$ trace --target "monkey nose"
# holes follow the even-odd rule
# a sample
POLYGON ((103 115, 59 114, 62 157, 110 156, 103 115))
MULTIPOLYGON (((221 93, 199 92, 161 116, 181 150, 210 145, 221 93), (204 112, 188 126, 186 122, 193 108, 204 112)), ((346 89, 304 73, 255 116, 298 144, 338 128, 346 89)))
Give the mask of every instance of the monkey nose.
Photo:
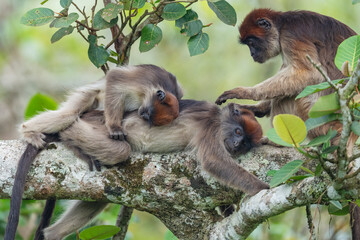
POLYGON ((240 143, 240 142, 236 140, 234 141, 233 142, 234 147, 239 147, 240 143))

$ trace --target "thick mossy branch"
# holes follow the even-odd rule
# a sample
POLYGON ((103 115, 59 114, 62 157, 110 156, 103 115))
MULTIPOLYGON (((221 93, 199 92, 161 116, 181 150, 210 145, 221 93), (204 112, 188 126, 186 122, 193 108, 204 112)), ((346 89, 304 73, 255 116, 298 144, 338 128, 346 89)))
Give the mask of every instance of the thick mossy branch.
MULTIPOLYGON (((194 154, 187 152, 180 152, 169 154, 147 154, 133 153, 129 160, 118 166, 110 168, 103 167, 101 172, 89 172, 87 164, 78 159, 61 144, 56 144, 54 148, 42 151, 35 161, 27 179, 24 198, 29 199, 45 199, 53 196, 59 199, 76 199, 113 202, 148 212, 156 216, 177 236, 181 239, 202 239, 206 237, 213 239, 226 239, 226 236, 246 238, 256 226, 268 218, 298 206, 317 202, 328 186, 328 180, 313 178, 290 185, 284 185, 267 191, 263 191, 251 198, 242 199, 244 195, 240 192, 224 186, 202 171, 194 154), (237 204, 242 200, 240 208, 228 218, 224 218, 219 212, 217 206, 237 204)), ((294 149, 264 146, 253 150, 247 154, 240 157, 241 165, 264 181, 268 181, 266 174, 269 169, 278 169, 286 163, 292 160, 302 158, 294 149)), ((20 141, 0 141, 0 166, 2 173, 0 177, 0 198, 9 198, 18 161, 26 145, 20 141)))

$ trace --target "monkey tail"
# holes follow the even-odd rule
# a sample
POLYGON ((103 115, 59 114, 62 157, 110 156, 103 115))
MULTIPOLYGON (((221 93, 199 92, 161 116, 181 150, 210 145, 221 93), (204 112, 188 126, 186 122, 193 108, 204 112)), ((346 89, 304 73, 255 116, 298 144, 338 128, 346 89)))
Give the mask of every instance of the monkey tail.
POLYGON ((35 240, 44 240, 44 235, 43 230, 50 225, 50 221, 55 207, 56 201, 56 199, 48 199, 46 202, 46 204, 43 211, 40 222, 35 234, 34 239, 35 240))
MULTIPOLYGON (((12 190, 11 200, 10 205, 10 210, 8 218, 8 221, 5 232, 4 240, 14 240, 19 220, 20 210, 26 179, 26 177, 32 163, 37 155, 42 149, 35 147, 29 143, 26 148, 19 161, 12 190)), ((59 140, 57 135, 46 135, 45 142, 47 143, 59 140)))

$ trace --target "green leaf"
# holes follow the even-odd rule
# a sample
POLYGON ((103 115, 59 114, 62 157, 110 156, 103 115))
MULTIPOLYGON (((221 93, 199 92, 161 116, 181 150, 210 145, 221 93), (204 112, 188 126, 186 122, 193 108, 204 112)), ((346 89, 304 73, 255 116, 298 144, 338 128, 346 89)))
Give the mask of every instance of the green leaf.
POLYGON ((171 20, 176 20, 182 17, 186 14, 186 9, 182 4, 178 3, 176 3, 166 4, 163 10, 163 12, 161 16, 163 18, 166 20, 173 21, 171 20))
POLYGON ((333 138, 337 135, 337 131, 335 130, 330 129, 327 134, 328 135, 322 135, 315 138, 310 141, 305 147, 308 147, 317 146, 326 142, 332 139, 333 138))
POLYGON ((337 120, 341 119, 341 114, 339 114, 331 113, 331 114, 316 118, 310 118, 305 121, 305 123, 307 130, 308 131, 318 127, 326 123, 337 120))
POLYGON ((70 26, 69 27, 61 28, 55 32, 51 38, 51 43, 53 43, 59 40, 63 37, 72 33, 74 29, 74 27, 70 26))
POLYGON ((270 182, 270 186, 271 188, 275 187, 288 180, 293 174, 297 172, 300 167, 303 163, 303 161, 301 160, 295 160, 286 164, 280 169, 276 172, 274 176, 270 182))
POLYGON ((274 128, 269 129, 266 133, 266 137, 267 136, 269 140, 279 145, 289 147, 293 147, 293 145, 288 143, 287 143, 280 138, 277 134, 274 128))
POLYGON ((185 34, 185 35, 189 37, 194 36, 199 33, 200 33, 203 27, 203 23, 198 18, 198 17, 197 13, 191 10, 187 10, 185 15, 181 18, 175 21, 175 25, 183 30, 180 31, 185 34))
POLYGON ((354 121, 351 126, 351 130, 358 136, 360 136, 360 122, 356 121, 354 121))
POLYGON ((124 9, 124 5, 121 3, 116 3, 118 4, 113 3, 109 3, 109 5, 108 3, 103 11, 102 10, 101 16, 106 22, 110 23, 112 19, 115 19, 120 12, 120 11, 124 9))
POLYGON ((343 207, 339 201, 331 200, 330 199, 330 204, 331 204, 338 209, 341 210, 343 209, 343 207))
MULTIPOLYGON (((295 99, 295 100, 300 98, 305 97, 309 95, 332 87, 330 85, 328 82, 324 82, 319 84, 307 86, 295 99)), ((340 84, 344 82, 344 81, 348 79, 349 78, 345 78, 343 79, 339 79, 331 81, 336 85, 336 84, 340 84)))
POLYGON ((270 170, 268 171, 266 176, 271 176, 271 177, 275 175, 275 173, 279 170, 270 170))
POLYGON ((278 134, 281 139, 290 144, 297 146, 306 138, 307 132, 305 124, 300 118, 294 115, 288 114, 279 114, 274 117, 273 121, 273 125, 277 134, 278 134))
POLYGON ((118 17, 117 17, 113 19, 109 22, 105 21, 102 17, 103 11, 106 9, 104 8, 102 9, 100 9, 95 15, 93 21, 93 26, 94 28, 99 30, 109 28, 113 26, 117 23, 118 19, 118 17))
POLYGON ((43 1, 39 4, 43 5, 50 0, 45 0, 43 1))
POLYGON ((237 19, 236 12, 234 8, 227 2, 224 0, 213 2, 208 0, 207 2, 210 9, 214 11, 214 12, 220 20, 226 24, 230 25, 235 26, 237 19))
POLYGON ((99 226, 94 226, 86 229, 82 231, 79 235, 79 237, 83 240, 100 240, 109 238, 113 236, 121 230, 121 228, 116 226, 108 225, 97 225, 99 226))
POLYGON ((339 146, 332 146, 328 147, 321 151, 323 152, 320 153, 325 154, 332 154, 333 153, 337 150, 339 146))
POLYGON ((307 174, 305 175, 293 176, 288 179, 291 180, 294 182, 295 181, 299 181, 309 177, 310 177, 314 176, 311 174, 307 174))
POLYGON ((111 57, 110 58, 109 56, 108 61, 113 63, 118 64, 118 61, 115 59, 111 57))
POLYGON ((139 48, 140 52, 145 52, 150 50, 156 46, 162 39, 162 30, 157 26, 153 24, 148 24, 143 28, 141 32, 141 36, 139 48))
POLYGON ((333 201, 331 201, 329 207, 328 205, 328 210, 329 214, 339 216, 341 216, 349 214, 349 205, 346 203, 341 203, 342 208, 341 209, 337 208, 340 206, 336 206, 331 202, 335 202, 333 201))
POLYGON ((169 230, 167 230, 164 236, 164 240, 177 240, 178 238, 169 230))
POLYGON ((36 8, 31 10, 30 10, 24 14, 20 21, 22 24, 30 26, 40 26, 45 24, 48 23, 54 19, 54 13, 51 9, 47 8, 36 8))
POLYGON ((71 13, 66 17, 58 18, 54 19, 54 20, 50 25, 51 29, 53 27, 58 28, 67 27, 74 22, 79 18, 79 15, 76 13, 71 13))
POLYGON ((342 42, 339 46, 337 50, 337 53, 335 57, 335 64, 338 68, 340 71, 342 66, 345 61, 349 61, 350 71, 353 71, 359 59, 360 53, 360 35, 356 35, 348 38, 342 42))
POLYGON ((25 111, 25 119, 27 120, 41 112, 48 110, 56 110, 58 106, 58 105, 55 100, 54 100, 49 96, 38 93, 34 95, 30 100, 25 111))
POLYGON ((132 8, 139 8, 137 9, 144 7, 144 6, 146 2, 146 0, 133 0, 132 8))
POLYGON ((60 0, 60 3, 61 7, 65 8, 69 8, 72 2, 72 0, 60 0))
POLYGON ((360 111, 356 109, 353 109, 353 113, 354 117, 356 120, 360 120, 360 111))
POLYGON ((198 55, 203 53, 208 49, 209 45, 209 38, 208 34, 200 32, 196 35, 191 37, 190 38, 187 43, 190 54, 190 56, 193 56, 198 55))
POLYGON ((352 4, 354 5, 355 4, 360 3, 360 0, 352 0, 352 4))
POLYGON ((96 41, 97 40, 96 36, 92 35, 89 35, 89 43, 88 56, 92 63, 98 68, 105 64, 107 61, 110 54, 105 48, 101 46, 97 46, 96 41))
POLYGON ((340 109, 340 105, 339 103, 338 96, 336 93, 334 93, 320 97, 312 107, 309 112, 309 117, 314 118, 320 117, 334 112, 340 109))
POLYGON ((315 176, 318 176, 316 177, 320 176, 323 171, 323 168, 320 163, 319 163, 316 168, 314 174, 315 172, 315 176))
POLYGON ((301 166, 300 165, 300 169, 306 172, 312 176, 316 175, 309 169, 305 167, 301 166))

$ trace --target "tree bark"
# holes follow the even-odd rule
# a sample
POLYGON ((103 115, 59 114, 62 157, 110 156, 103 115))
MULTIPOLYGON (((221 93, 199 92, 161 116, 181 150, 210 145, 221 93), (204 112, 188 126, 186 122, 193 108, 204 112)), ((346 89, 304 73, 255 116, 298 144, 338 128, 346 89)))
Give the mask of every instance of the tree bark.
MULTIPOLYGON (((109 168, 103 167, 101 172, 90 172, 86 163, 78 159, 60 143, 55 143, 48 149, 41 152, 30 169, 24 194, 24 199, 46 199, 52 197, 59 199, 76 199, 111 202, 151 213, 157 217, 180 239, 244 239, 261 223, 268 218, 296 207, 318 202, 322 200, 336 199, 336 194, 329 187, 329 181, 326 177, 309 178, 293 184, 286 184, 266 191, 264 190, 252 197, 246 196, 240 192, 222 185, 202 171, 193 153, 185 152, 179 152, 168 154, 149 154, 133 153, 128 161, 120 165, 109 168), (219 206, 237 204, 235 212, 226 218, 218 212, 219 206)), ((263 180, 269 182, 266 174, 269 169, 278 169, 289 161, 304 158, 292 148, 279 148, 268 146, 262 146, 237 159, 243 167, 263 180)), ((10 198, 11 191, 18 160, 26 146, 23 142, 15 140, 9 141, 0 141, 0 198, 10 198)), ((360 183, 355 186, 360 191, 360 183)))

